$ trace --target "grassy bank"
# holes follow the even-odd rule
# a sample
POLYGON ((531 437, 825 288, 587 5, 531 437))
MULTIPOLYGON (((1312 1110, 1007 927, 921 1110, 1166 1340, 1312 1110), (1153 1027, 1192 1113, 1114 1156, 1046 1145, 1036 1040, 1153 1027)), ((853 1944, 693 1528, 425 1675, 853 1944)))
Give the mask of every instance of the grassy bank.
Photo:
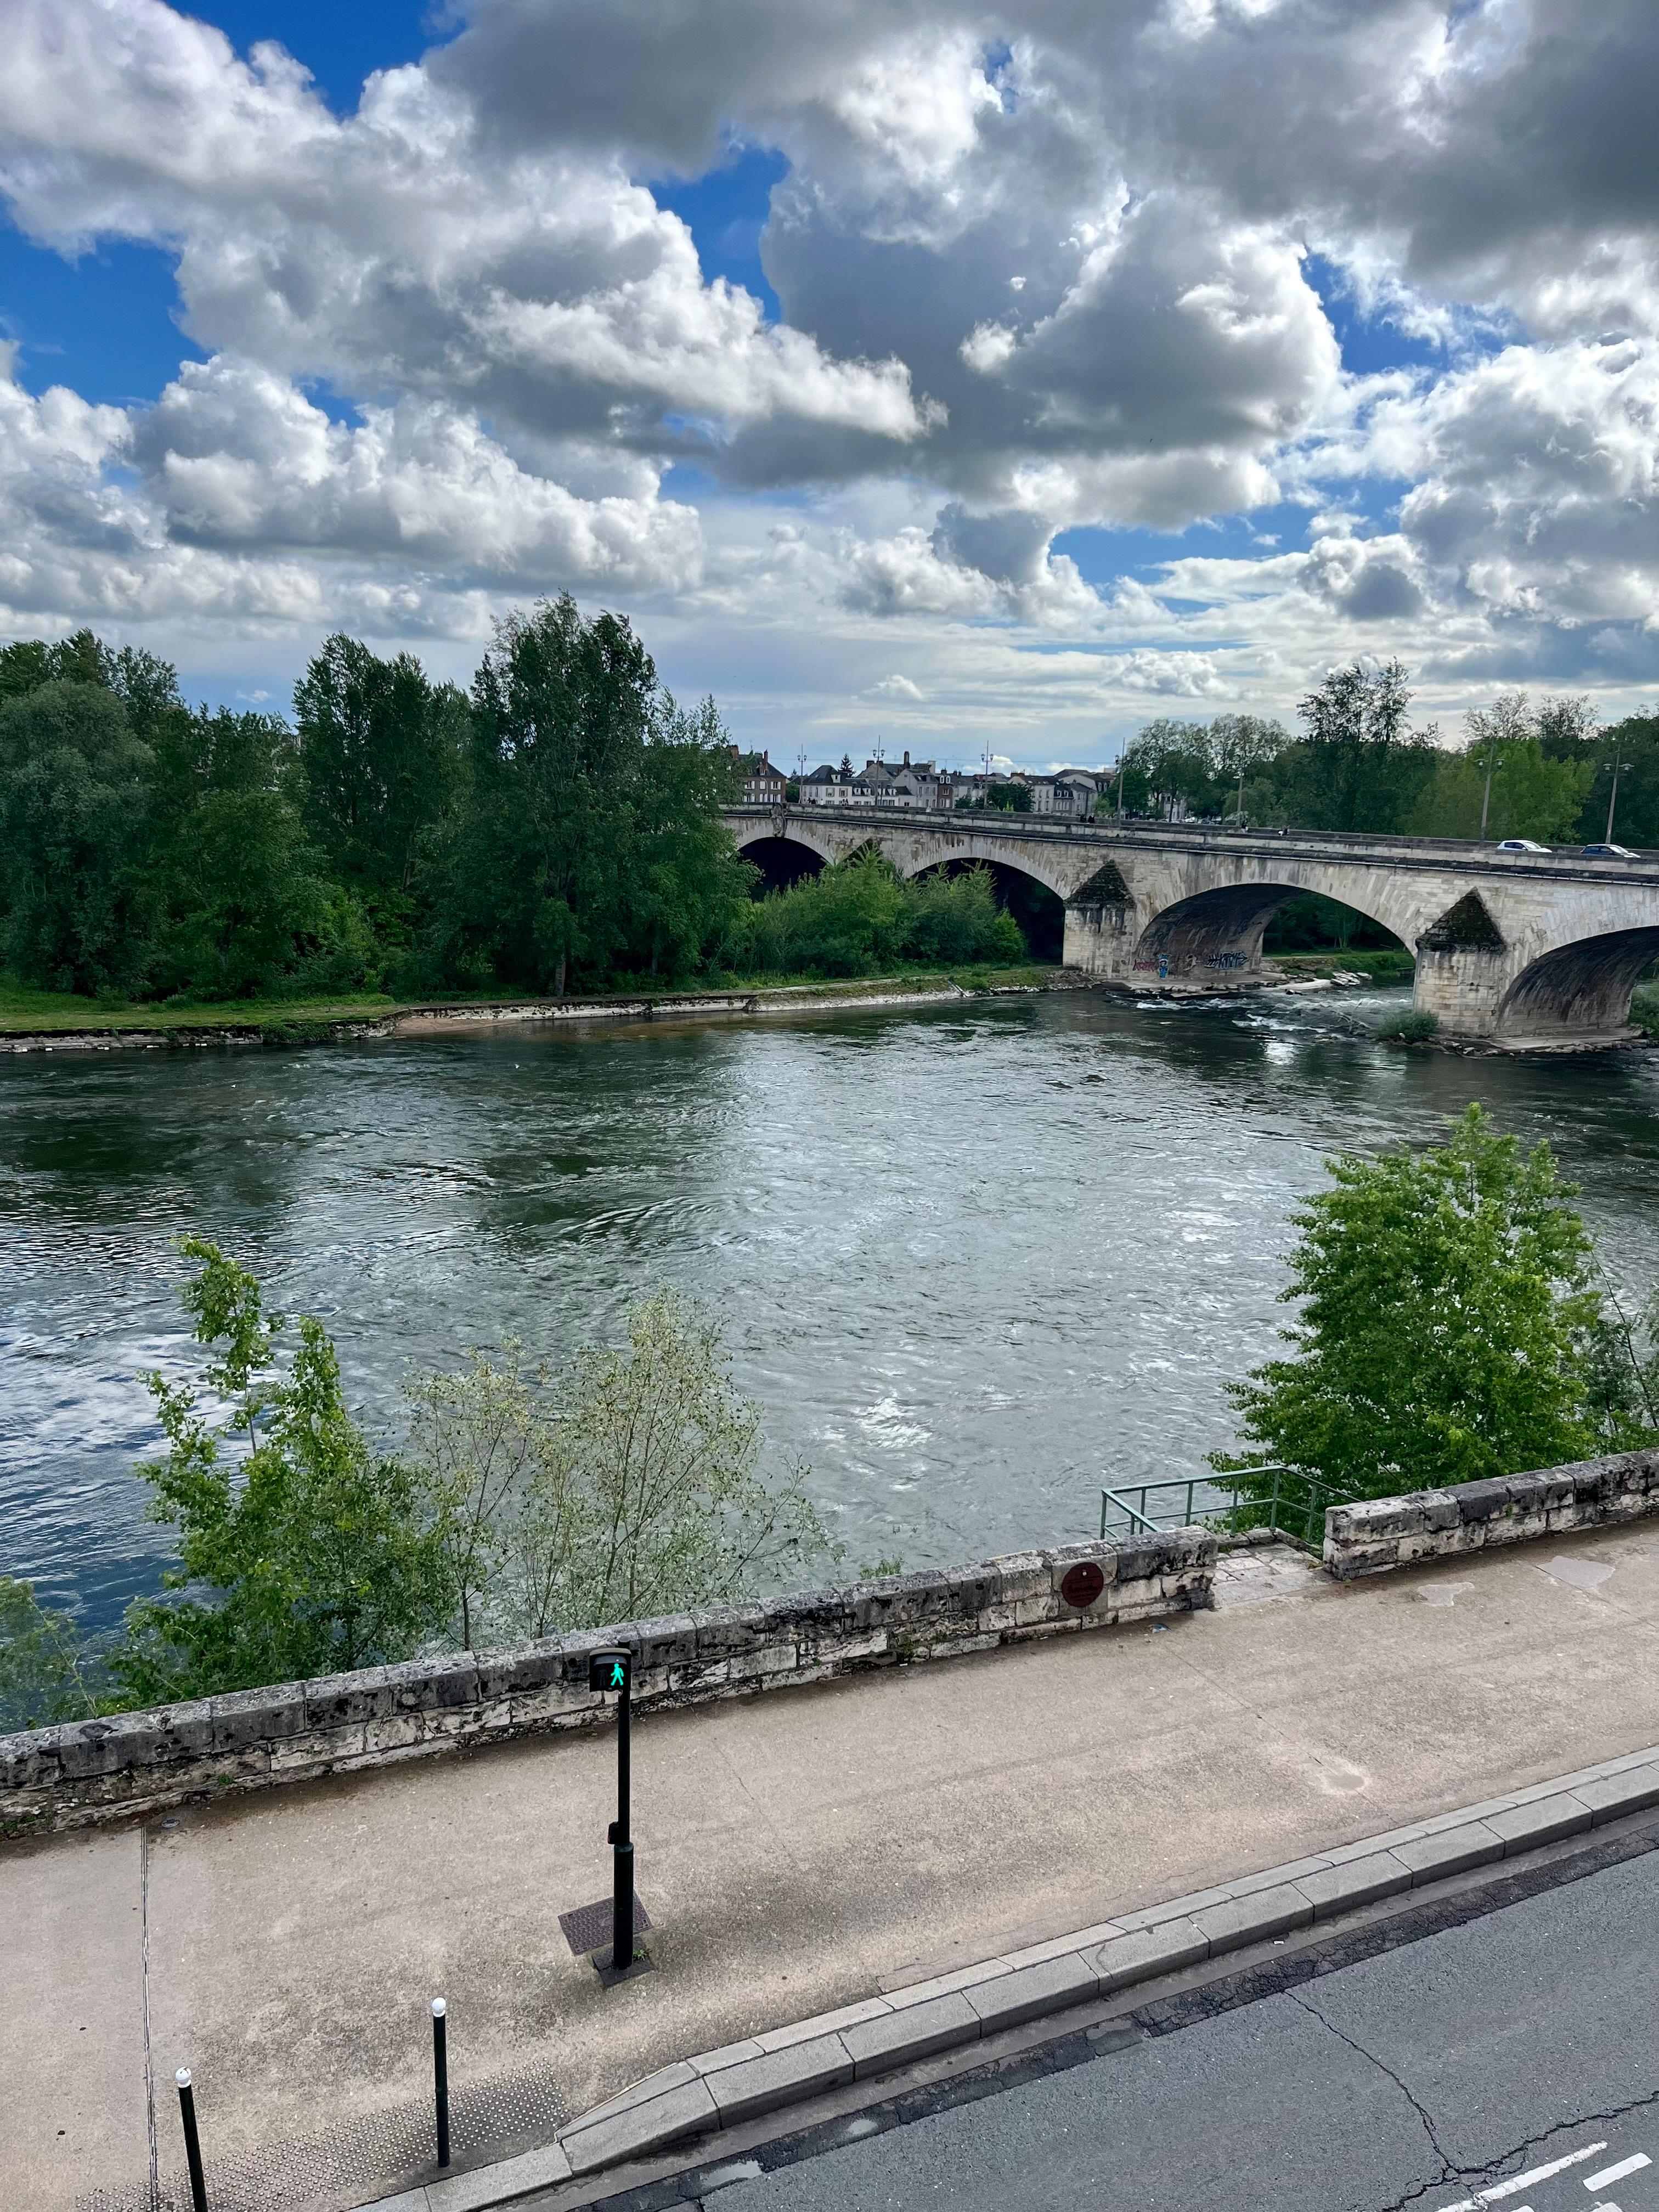
POLYGON ((1415 967, 1413 955, 1401 947, 1376 950, 1312 950, 1267 955, 1265 964, 1291 980, 1310 980, 1340 973, 1357 973, 1379 983, 1411 982, 1415 967))
MULTIPOLYGON (((264 1034, 274 1043, 325 1036, 334 1024, 385 1020, 421 1008, 536 1004, 534 994, 471 994, 404 1000, 376 994, 192 1003, 127 1002, 34 990, 0 979, 0 1035, 233 1030, 264 1034)), ((625 986, 612 993, 592 994, 597 1009, 606 999, 649 1000, 670 1007, 677 1000, 698 1000, 715 993, 806 991, 828 998, 856 998, 884 985, 918 990, 950 984, 970 992, 1051 988, 1063 972, 1051 965, 1025 964, 1004 967, 984 965, 950 969, 904 966, 858 978, 830 981, 811 975, 752 977, 724 975, 681 988, 644 990, 625 986)), ((573 994, 551 1004, 569 1005, 581 1002, 573 994)))

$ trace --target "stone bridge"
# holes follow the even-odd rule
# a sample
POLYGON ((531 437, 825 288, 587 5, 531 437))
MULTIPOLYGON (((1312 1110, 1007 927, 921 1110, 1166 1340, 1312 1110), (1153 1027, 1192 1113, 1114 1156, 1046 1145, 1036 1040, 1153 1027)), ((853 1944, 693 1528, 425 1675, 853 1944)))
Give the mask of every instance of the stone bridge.
POLYGON ((1291 897, 1311 891, 1343 903, 1392 933, 1416 957, 1414 1006, 1437 1015, 1444 1031, 1516 1049, 1586 1048, 1626 1037, 1632 986, 1659 953, 1659 852, 1621 860, 1564 854, 1498 855, 1492 847, 1462 842, 1104 822, 1073 825, 1028 817, 923 814, 907 810, 757 806, 729 809, 724 818, 748 857, 799 870, 874 846, 905 876, 980 862, 1035 880, 1063 902, 1065 964, 1138 993, 1198 995, 1252 988, 1271 980, 1261 951, 1272 913, 1291 897))

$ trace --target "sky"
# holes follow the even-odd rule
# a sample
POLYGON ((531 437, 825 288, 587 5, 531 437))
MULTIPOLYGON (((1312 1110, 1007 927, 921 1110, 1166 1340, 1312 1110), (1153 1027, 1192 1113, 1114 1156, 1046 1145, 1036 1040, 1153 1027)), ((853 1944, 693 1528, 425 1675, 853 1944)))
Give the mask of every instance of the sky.
POLYGON ((307 658, 337 629, 465 682, 504 611, 558 592, 629 616, 678 696, 713 693, 734 735, 789 763, 871 752, 1040 765, 1104 760, 1152 717, 1293 713, 1331 665, 1399 656, 1412 672, 1418 716, 1455 741, 1466 712, 1502 692, 1587 694, 1606 720, 1659 698, 1659 143, 1649 111, 1659 47, 1654 0, 0 0, 0 638, 94 629, 173 659, 191 696, 283 708, 307 658))

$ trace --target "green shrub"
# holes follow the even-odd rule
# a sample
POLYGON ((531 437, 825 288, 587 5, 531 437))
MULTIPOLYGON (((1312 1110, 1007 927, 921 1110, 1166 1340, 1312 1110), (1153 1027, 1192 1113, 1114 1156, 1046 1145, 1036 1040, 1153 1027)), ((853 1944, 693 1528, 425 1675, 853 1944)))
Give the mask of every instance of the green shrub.
POLYGON ((1439 1033, 1438 1017, 1431 1012, 1407 1010, 1388 1017, 1379 1025, 1376 1034, 1380 1041, 1407 1044, 1425 1042, 1433 1040, 1439 1033))
POLYGON ((1026 957, 1024 941, 1015 919, 998 906, 989 870, 974 867, 953 877, 933 872, 906 883, 884 858, 867 852, 823 869, 819 874, 753 902, 737 915, 723 948, 722 965, 732 973, 850 976, 882 971, 908 960, 949 965, 1019 963, 1026 957))

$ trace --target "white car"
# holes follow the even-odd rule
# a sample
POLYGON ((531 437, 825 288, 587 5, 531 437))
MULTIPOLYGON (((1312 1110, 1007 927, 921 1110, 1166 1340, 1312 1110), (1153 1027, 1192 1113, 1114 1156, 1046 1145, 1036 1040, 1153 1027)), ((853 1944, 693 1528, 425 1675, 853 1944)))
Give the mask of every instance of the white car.
POLYGON ((1534 841, 1521 838, 1501 840, 1494 848, 1499 854, 1548 854, 1553 848, 1534 841))

